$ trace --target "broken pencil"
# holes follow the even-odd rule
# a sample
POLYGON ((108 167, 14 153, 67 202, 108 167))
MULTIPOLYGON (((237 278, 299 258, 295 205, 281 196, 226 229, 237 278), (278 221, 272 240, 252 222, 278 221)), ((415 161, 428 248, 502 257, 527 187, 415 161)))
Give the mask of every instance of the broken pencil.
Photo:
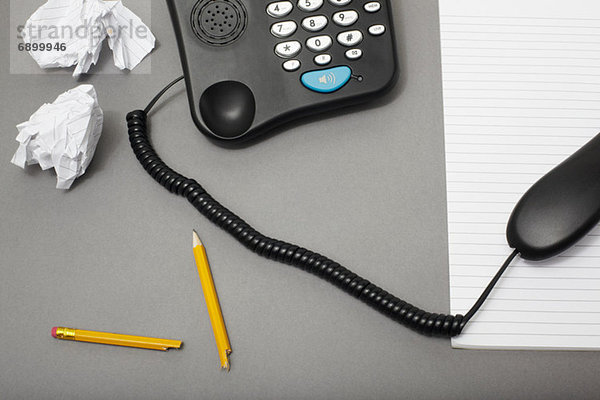
POLYGON ((217 347, 221 364, 221 368, 230 370, 229 356, 232 352, 219 302, 208 260, 205 249, 195 229, 193 232, 193 251, 201 283, 216 342, 217 347))

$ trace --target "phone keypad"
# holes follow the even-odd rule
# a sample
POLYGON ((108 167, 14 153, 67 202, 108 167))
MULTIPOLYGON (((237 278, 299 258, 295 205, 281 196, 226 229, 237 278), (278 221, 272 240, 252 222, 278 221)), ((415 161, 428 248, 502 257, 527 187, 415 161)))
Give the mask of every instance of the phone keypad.
MULTIPOLYGON (((376 14, 381 10, 382 6, 380 1, 359 2, 358 0, 294 0, 290 1, 275 1, 267 5, 267 15, 279 20, 271 24, 271 35, 278 39, 289 39, 285 41, 276 43, 274 51, 277 56, 286 60, 282 65, 283 69, 288 72, 298 71, 302 65, 301 59, 305 62, 312 62, 302 57, 297 58, 305 47, 309 52, 318 53, 311 59, 315 67, 330 65, 336 57, 342 57, 336 62, 347 63, 359 60, 364 57, 364 49, 357 47, 365 40, 365 36, 376 37, 384 35, 387 30, 386 25, 381 24, 367 25, 360 25, 361 13, 376 14), (327 28, 327 34, 316 35, 307 37, 303 36, 302 40, 291 40, 298 31, 299 25, 304 32, 315 33, 323 31, 327 28), (339 51, 328 52, 334 47, 334 43, 347 49, 340 55, 339 51), (293 13, 295 7, 303 13, 309 13, 309 15, 298 18, 299 14, 293 13), (332 26, 339 27, 337 31, 331 32, 330 21, 332 26)), ((373 16, 367 19, 373 22, 373 16)))

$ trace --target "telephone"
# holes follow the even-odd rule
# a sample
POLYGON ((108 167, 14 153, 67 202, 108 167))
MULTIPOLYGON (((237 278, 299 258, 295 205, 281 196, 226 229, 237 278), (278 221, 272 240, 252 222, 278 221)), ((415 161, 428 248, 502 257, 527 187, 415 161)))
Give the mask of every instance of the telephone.
POLYGON ((248 140, 292 120, 312 114, 375 98, 393 86, 398 76, 390 4, 389 0, 303 0, 285 1, 234 0, 167 0, 174 25, 185 75, 171 82, 143 109, 127 114, 129 139, 135 155, 152 178, 172 193, 185 197, 203 215, 230 234, 240 243, 258 255, 302 269, 320 277, 400 323, 424 335, 446 337, 458 336, 482 305, 504 272, 518 255, 525 259, 540 260, 552 257, 572 246, 600 221, 600 190, 597 155, 600 151, 600 135, 536 183, 516 205, 507 226, 507 241, 513 251, 466 315, 450 315, 427 312, 395 296, 325 256, 302 247, 264 235, 217 201, 195 180, 183 176, 166 165, 155 151, 148 136, 148 114, 157 101, 174 85, 185 79, 192 116, 201 132, 220 143, 248 140))
POLYGON ((218 142, 241 142, 262 134, 290 121, 314 114, 375 99, 393 87, 397 80, 398 72, 394 31, 389 0, 296 0, 290 1, 270 0, 167 0, 179 48, 192 118, 200 131, 218 142))

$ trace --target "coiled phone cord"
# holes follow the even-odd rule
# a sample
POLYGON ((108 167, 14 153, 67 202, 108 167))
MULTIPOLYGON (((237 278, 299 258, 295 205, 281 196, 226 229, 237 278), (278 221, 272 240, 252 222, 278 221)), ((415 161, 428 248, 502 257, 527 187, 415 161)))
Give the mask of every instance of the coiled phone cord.
POLYGON ((391 294, 374 284, 352 272, 338 263, 324 256, 299 246, 265 236, 211 197, 199 183, 178 173, 166 165, 157 154, 149 140, 147 132, 147 114, 166 91, 184 78, 181 77, 172 82, 157 95, 144 110, 136 110, 127 115, 128 132, 131 145, 135 155, 146 171, 160 184, 172 193, 185 197, 203 215, 230 234, 247 248, 260 256, 296 267, 323 278, 344 291, 405 326, 424 335, 430 336, 451 337, 459 335, 467 323, 481 306, 503 273, 518 254, 516 250, 510 255, 472 308, 464 315, 448 315, 427 312, 391 294))

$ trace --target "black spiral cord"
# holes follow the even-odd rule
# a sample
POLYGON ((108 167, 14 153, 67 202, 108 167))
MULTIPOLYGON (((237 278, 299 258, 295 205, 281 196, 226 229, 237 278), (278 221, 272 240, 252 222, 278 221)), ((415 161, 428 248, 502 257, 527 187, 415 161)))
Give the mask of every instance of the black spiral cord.
POLYGON ((184 78, 180 77, 163 89, 151 102, 145 110, 136 110, 127 115, 128 132, 131 145, 135 155, 146 171, 160 184, 172 193, 185 197, 203 215, 230 234, 247 248, 260 256, 296 267, 323 278, 344 291, 405 326, 426 336, 453 337, 459 335, 466 324, 481 306, 502 274, 518 254, 516 250, 511 254, 476 303, 466 315, 452 315, 429 313, 398 298, 347 269, 329 258, 296 245, 265 236, 211 197, 199 183, 178 173, 167 166, 156 153, 147 135, 147 114, 165 92, 184 78))

